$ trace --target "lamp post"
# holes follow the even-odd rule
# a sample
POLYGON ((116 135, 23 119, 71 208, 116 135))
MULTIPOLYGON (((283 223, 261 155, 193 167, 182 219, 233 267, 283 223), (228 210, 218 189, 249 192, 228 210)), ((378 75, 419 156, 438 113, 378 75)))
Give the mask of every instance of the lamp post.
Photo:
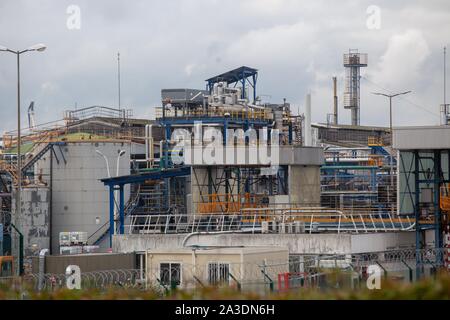
POLYGON ((391 146, 392 148, 393 142, 393 134, 392 129, 393 131, 392 124, 392 98, 400 95, 404 95, 409 93, 412 91, 405 91, 407 92, 403 92, 389 95, 387 94, 377 92, 373 92, 373 94, 378 95, 384 96, 388 98, 389 98, 390 117, 390 122, 391 146))
POLYGON ((116 177, 119 176, 119 169, 120 157, 124 155, 127 152, 124 150, 120 150, 117 158, 116 165, 116 177))
MULTIPOLYGON (((373 92, 373 94, 383 96, 389 98, 389 102, 390 122, 390 140, 391 148, 393 148, 393 127, 392 106, 392 98, 396 97, 397 96, 404 95, 409 93, 412 91, 405 91, 407 92, 402 92, 394 94, 386 94, 377 92, 373 92)), ((390 154, 390 180, 391 188, 393 188, 393 183, 394 185, 393 178, 393 160, 392 151, 390 154)))
POLYGON ((12 50, 4 46, 0 46, 0 52, 8 52, 16 55, 17 59, 17 132, 18 130, 17 137, 17 182, 16 205, 15 223, 21 230, 21 226, 19 216, 21 212, 21 185, 22 181, 21 164, 21 140, 20 107, 20 55, 27 52, 37 51, 40 52, 44 51, 47 47, 43 44, 37 44, 23 50, 12 50))
MULTIPOLYGON (((114 230, 116 230, 116 222, 118 214, 117 213, 118 209, 117 208, 118 206, 116 201, 117 197, 117 190, 114 190, 114 220, 113 222, 114 226, 114 230)), ((100 151, 99 150, 95 150, 97 154, 98 154, 103 157, 106 163, 108 178, 111 178, 109 162, 107 157, 100 151)), ((127 152, 124 150, 120 150, 118 154, 117 160, 116 163, 116 176, 120 175, 119 174, 119 169, 120 157, 124 155, 127 152)))
POLYGON ((106 163, 108 178, 111 178, 109 163, 108 159, 107 158, 103 153, 98 150, 95 150, 97 154, 98 154, 103 157, 106 163))

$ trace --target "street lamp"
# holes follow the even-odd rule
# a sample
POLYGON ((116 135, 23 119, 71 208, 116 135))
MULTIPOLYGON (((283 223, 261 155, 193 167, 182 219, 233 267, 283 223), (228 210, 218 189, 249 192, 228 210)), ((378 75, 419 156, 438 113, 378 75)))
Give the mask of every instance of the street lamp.
POLYGON ((120 157, 124 155, 127 152, 124 150, 120 150, 118 154, 118 156, 116 164, 116 177, 119 176, 119 167, 120 157))
POLYGON ((405 91, 407 92, 403 92, 389 95, 387 94, 377 92, 373 92, 373 94, 378 95, 384 96, 388 98, 389 98, 390 116, 390 125, 391 143, 391 148, 393 144, 393 139, 392 116, 392 98, 400 95, 404 95, 409 93, 412 91, 405 91))
POLYGON ((103 153, 98 150, 95 150, 97 154, 98 154, 103 157, 106 163, 108 178, 111 178, 109 163, 108 159, 107 158, 103 153))
POLYGON ((37 51, 40 52, 44 51, 47 47, 43 44, 36 44, 24 50, 12 50, 4 46, 0 46, 0 52, 8 52, 16 55, 17 59, 17 128, 18 132, 17 141, 17 183, 16 206, 16 218, 15 224, 21 229, 21 224, 16 223, 20 221, 18 217, 21 211, 21 185, 22 181, 21 166, 21 142, 20 109, 20 55, 27 52, 37 51))
MULTIPOLYGON (((405 91, 407 92, 402 92, 394 94, 390 94, 390 95, 382 93, 377 92, 373 92, 373 94, 383 96, 389 98, 390 118, 390 140, 391 148, 393 148, 393 128, 392 107, 392 98, 396 97, 397 96, 404 95, 409 93, 412 91, 405 91)), ((394 183, 393 180, 393 159, 392 152, 390 152, 390 166, 391 186, 392 188, 394 183)))
MULTIPOLYGON (((115 197, 114 204, 114 230, 116 230, 116 220, 118 215, 117 213, 118 209, 117 198, 117 190, 114 190, 114 199, 115 197)), ((108 159, 101 151, 97 150, 95 150, 97 154, 98 154, 103 157, 106 163, 108 178, 111 178, 109 163, 108 159)), ((120 157, 124 155, 127 152, 124 150, 120 150, 118 154, 117 160, 116 163, 116 176, 120 175, 119 174, 119 169, 120 157)))

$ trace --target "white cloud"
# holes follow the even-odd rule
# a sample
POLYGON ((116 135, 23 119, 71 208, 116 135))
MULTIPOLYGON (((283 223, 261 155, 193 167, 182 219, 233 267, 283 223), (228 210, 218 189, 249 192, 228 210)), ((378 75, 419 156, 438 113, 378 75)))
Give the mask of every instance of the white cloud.
MULTIPOLYGON (((258 94, 272 95, 272 102, 281 102, 283 98, 296 105, 303 105, 305 92, 313 92, 313 120, 324 122, 331 109, 331 77, 337 74, 340 98, 343 90, 343 77, 342 54, 350 48, 357 48, 369 54, 369 66, 361 72, 375 83, 393 90, 411 89, 415 93, 408 98, 427 109, 428 113, 401 100, 396 102, 396 114, 408 114, 407 121, 417 124, 434 122, 436 117, 431 113, 438 108, 442 94, 442 47, 448 39, 450 27, 450 8, 447 1, 428 1, 420 0, 395 2, 380 0, 376 3, 368 1, 232 0, 227 1, 195 0, 152 1, 136 0, 131 4, 124 0, 111 1, 103 0, 94 1, 76 0, 81 9, 82 25, 80 31, 69 31, 66 27, 66 7, 74 2, 67 0, 57 1, 44 0, 37 2, 19 0, 15 1, 1 1, 0 20, 0 44, 20 48, 38 42, 46 43, 49 49, 41 54, 30 54, 22 59, 22 100, 24 105, 33 99, 40 110, 52 110, 37 115, 41 122, 56 120, 67 106, 87 106, 95 104, 114 106, 117 102, 116 52, 121 51, 122 79, 122 100, 132 107, 136 116, 148 116, 152 106, 160 105, 160 92, 161 88, 180 87, 204 88, 204 78, 244 64, 259 69, 258 94), (366 8, 374 3, 381 8, 381 30, 368 30, 366 26, 366 8)), ((16 76, 14 57, 0 54, 0 115, 6 126, 14 122, 15 88, 13 84, 16 76)), ((379 88, 363 79, 361 88, 362 100, 361 120, 363 124, 386 125, 388 121, 384 103, 369 93, 379 88)), ((348 122, 348 111, 341 110, 340 118, 348 122)))
POLYGON ((375 81, 393 89, 398 88, 407 87, 415 84, 419 80, 423 73, 428 71, 424 66, 431 52, 428 43, 420 30, 408 30, 400 34, 394 34, 389 40, 385 53, 381 56, 380 60, 373 73, 373 77, 375 81))

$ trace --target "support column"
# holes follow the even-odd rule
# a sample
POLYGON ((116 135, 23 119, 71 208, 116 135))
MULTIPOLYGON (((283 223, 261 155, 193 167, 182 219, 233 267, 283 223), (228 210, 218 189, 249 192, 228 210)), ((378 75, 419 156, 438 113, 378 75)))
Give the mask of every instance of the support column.
POLYGON ((115 203, 114 190, 114 185, 110 185, 109 187, 110 211, 109 218, 110 222, 109 229, 110 247, 112 248, 112 237, 114 233, 114 207, 115 203))
POLYGON ((224 122, 223 129, 223 145, 226 146, 228 137, 227 135, 228 125, 228 121, 225 120, 224 122))
MULTIPOLYGON (((437 249, 442 248, 443 245, 441 227, 441 223, 440 200, 440 192, 441 170, 441 155, 440 150, 435 150, 434 153, 434 208, 435 212, 434 216, 435 216, 434 222, 435 232, 435 248, 437 249)), ((440 261, 435 261, 438 262, 440 261)))
POLYGON ((119 232, 120 234, 124 234, 124 185, 120 185, 120 189, 119 210, 119 224, 120 222, 119 232))
POLYGON ((310 206, 316 206, 320 205, 320 166, 289 165, 288 170, 289 170, 288 177, 288 191, 291 203, 296 204, 310 206))
MULTIPOLYGON (((170 166, 168 165, 169 161, 169 143, 171 136, 171 127, 170 125, 166 123, 165 126, 165 137, 164 150, 165 148, 163 155, 164 153, 164 168, 166 168, 166 169, 170 166)), ((160 157, 161 155, 161 149, 160 151, 160 157)))
POLYGON ((289 123, 288 130, 288 141, 289 145, 291 145, 293 140, 293 132, 292 123, 289 123))
POLYGON ((420 216, 420 205, 419 207, 420 199, 419 166, 419 153, 416 149, 413 154, 414 154, 414 170, 415 192, 415 197, 414 210, 415 214, 416 236, 416 280, 420 278, 421 273, 421 269, 420 265, 421 263, 420 256, 418 253, 419 250, 422 249, 421 238, 422 237, 421 230, 419 222, 420 216))

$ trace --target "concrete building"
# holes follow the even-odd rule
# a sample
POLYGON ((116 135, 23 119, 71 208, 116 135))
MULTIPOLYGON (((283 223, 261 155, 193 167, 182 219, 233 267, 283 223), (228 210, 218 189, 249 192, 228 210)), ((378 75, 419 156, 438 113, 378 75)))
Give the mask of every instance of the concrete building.
MULTIPOLYGON (((202 212, 214 212, 214 204, 211 200, 211 194, 223 195, 227 194, 234 195, 241 194, 242 190, 240 172, 230 172, 227 176, 225 169, 245 167, 260 170, 260 175, 264 175, 259 157, 249 157, 250 149, 245 146, 238 146, 234 152, 238 154, 246 154, 242 162, 236 157, 229 161, 226 148, 221 158, 213 164, 207 164, 190 158, 186 163, 191 165, 190 191, 192 196, 191 212, 195 213, 202 212), (227 183, 213 183, 217 180, 223 180, 222 176, 226 179, 227 183), (201 210, 207 206, 208 210, 201 210)), ((286 184, 284 191, 280 189, 278 197, 284 194, 290 204, 312 206, 320 204, 320 167, 324 162, 323 149, 318 147, 286 146, 279 146, 277 161, 271 165, 282 171, 287 175, 283 178, 286 184)), ((254 183, 252 185, 252 194, 266 194, 270 197, 269 185, 254 183)), ((197 151, 195 146, 193 153, 188 155, 194 157, 195 152, 199 157, 203 154, 197 151)), ((202 152, 206 147, 199 147, 202 152)), ((222 198, 216 202, 224 202, 222 198)))
POLYGON ((146 251, 146 278, 149 286, 163 285, 167 287, 176 286, 184 288, 193 288, 200 285, 207 286, 239 286, 243 289, 263 287, 267 279, 277 279, 278 273, 289 272, 289 257, 288 248, 278 247, 209 247, 151 250, 146 251), (267 268, 264 275, 264 266, 270 266, 276 264, 278 268, 267 268))
POLYGON ((450 185, 450 126, 444 125, 442 126, 410 127, 394 128, 393 145, 398 151, 399 172, 398 177, 398 207, 401 215, 411 215, 415 219, 416 241, 416 248, 432 247, 443 248, 443 235, 449 223, 450 205, 449 189, 450 185))

